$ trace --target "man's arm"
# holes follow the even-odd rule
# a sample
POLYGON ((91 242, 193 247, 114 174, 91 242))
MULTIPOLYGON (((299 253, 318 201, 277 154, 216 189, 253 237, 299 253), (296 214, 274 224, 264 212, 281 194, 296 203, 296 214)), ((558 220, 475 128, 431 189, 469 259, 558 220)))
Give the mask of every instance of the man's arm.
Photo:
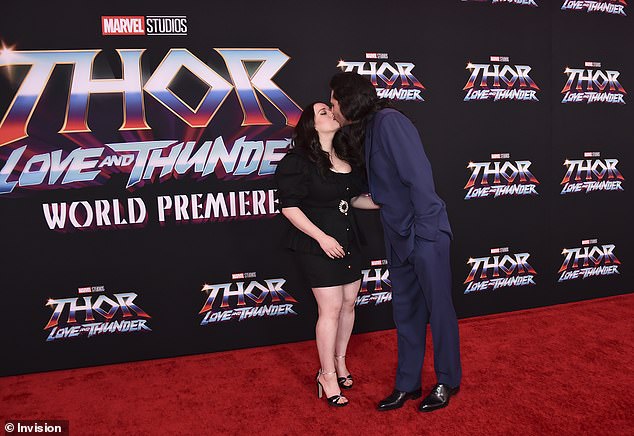
POLYGON ((389 114, 382 118, 377 132, 387 155, 395 165, 401 182, 409 188, 410 196, 415 212, 415 231, 417 235, 435 241, 439 225, 439 215, 444 208, 444 202, 436 195, 432 172, 431 165, 425 153, 418 131, 409 119, 403 115, 395 112, 389 114))
POLYGON ((350 203, 352 207, 359 209, 364 209, 369 210, 380 209, 380 206, 375 203, 368 194, 362 194, 353 198, 352 198, 350 203))

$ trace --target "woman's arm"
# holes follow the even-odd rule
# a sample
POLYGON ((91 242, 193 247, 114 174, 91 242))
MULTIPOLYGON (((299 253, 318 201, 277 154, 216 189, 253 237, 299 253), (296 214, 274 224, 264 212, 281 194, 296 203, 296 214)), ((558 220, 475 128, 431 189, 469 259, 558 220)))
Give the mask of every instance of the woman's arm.
POLYGON ((331 258, 343 258, 345 255, 343 248, 336 239, 326 234, 309 219, 299 207, 287 207, 282 209, 282 214, 298 229, 318 242, 323 251, 331 258))
POLYGON ((380 206, 373 202, 372 197, 368 194, 362 194, 358 196, 351 199, 351 206, 360 209, 380 209, 380 206))

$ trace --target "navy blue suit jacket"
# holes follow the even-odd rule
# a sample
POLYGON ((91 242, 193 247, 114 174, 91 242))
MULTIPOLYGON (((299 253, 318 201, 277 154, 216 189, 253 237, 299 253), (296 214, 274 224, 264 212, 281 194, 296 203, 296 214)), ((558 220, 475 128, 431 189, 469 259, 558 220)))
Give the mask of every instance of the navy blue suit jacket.
POLYGON ((389 262, 393 263, 392 252, 396 254, 401 262, 405 261, 413 251, 416 236, 434 242, 441 231, 452 236, 444 202, 436 195, 430 162, 425 153, 417 129, 405 115, 393 109, 386 108, 379 111, 368 121, 364 147, 370 194, 375 203, 381 206, 380 212, 385 234, 386 252, 389 262))

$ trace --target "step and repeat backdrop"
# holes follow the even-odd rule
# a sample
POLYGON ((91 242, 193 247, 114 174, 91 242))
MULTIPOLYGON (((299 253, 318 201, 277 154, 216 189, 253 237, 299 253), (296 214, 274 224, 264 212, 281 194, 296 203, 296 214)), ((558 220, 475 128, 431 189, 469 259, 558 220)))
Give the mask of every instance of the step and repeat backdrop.
MULTIPOLYGON (((519 0, 437 1, 400 5, 381 2, 178 2, 109 2, 103 5, 74 2, 10 2, 0 20, 0 221, 2 252, 1 288, 5 310, 0 322, 3 354, 0 374, 6 375, 275 344, 314 338, 316 303, 291 254, 279 245, 287 224, 281 215, 272 176, 287 147, 303 106, 315 100, 329 101, 328 79, 340 70, 367 75, 381 96, 390 99, 415 122, 433 166, 437 191, 446 202, 455 237, 452 250, 455 307, 462 318, 631 292, 633 252, 628 206, 633 200, 634 90, 634 11, 625 0, 572 1, 519 0)), ((360 211, 357 216, 368 240, 366 265, 357 304, 356 333, 391 328, 391 280, 383 251, 381 227, 376 211, 360 211)))

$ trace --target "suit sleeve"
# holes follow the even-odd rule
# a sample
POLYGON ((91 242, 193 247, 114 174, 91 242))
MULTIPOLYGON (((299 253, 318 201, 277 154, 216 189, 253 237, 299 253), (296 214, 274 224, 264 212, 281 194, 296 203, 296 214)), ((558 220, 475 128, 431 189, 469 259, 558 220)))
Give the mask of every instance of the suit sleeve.
POLYGON ((386 154, 393 162, 398 173, 401 183, 409 188, 411 201, 414 209, 415 217, 414 222, 416 235, 429 240, 436 240, 439 228, 439 217, 444 208, 444 202, 436 195, 431 166, 425 152, 418 131, 409 119, 400 113, 392 113, 382 119, 378 132, 386 154))

